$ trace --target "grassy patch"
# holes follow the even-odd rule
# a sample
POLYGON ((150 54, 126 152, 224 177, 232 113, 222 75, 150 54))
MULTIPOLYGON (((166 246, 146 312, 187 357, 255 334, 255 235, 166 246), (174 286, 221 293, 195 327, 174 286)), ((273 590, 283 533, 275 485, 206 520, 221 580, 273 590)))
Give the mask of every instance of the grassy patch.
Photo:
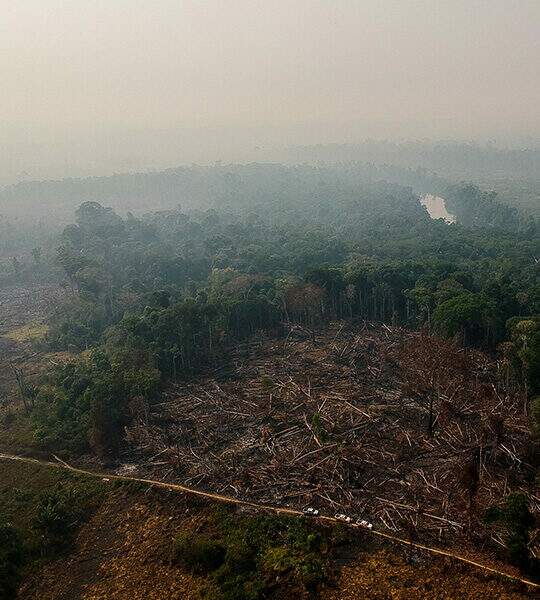
POLYGON ((10 588, 2 591, 6 598, 13 598, 13 587, 25 570, 30 570, 36 562, 54 558, 69 549, 76 533, 100 505, 104 497, 104 488, 101 482, 59 470, 47 469, 37 465, 16 462, 0 461, 2 475, 0 481, 0 572, 9 575, 10 588))
POLYGON ((0 466, 2 473, 0 480, 0 515, 14 524, 21 532, 26 539, 35 539, 37 530, 36 525, 46 497, 56 496, 56 503, 64 503, 71 512, 72 522, 81 523, 98 507, 102 500, 105 487, 101 481, 84 477, 59 469, 48 469, 41 466, 20 462, 0 461, 0 466))
POLYGON ((44 340, 49 329, 46 324, 32 323, 34 324, 28 324, 12 330, 4 334, 4 337, 19 343, 28 342, 39 342, 44 340))
POLYGON ((0 448, 11 451, 15 453, 27 450, 35 446, 35 442, 33 432, 33 427, 29 415, 19 406, 0 411, 0 448))

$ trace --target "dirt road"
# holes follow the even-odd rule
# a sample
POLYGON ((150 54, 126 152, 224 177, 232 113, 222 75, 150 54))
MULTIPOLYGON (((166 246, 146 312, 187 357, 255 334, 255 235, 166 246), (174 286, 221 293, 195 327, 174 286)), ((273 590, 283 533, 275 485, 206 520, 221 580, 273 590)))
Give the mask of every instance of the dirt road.
MULTIPOLYGON (((80 469, 69 464, 53 455, 56 462, 42 460, 21 456, 0 453, 0 460, 9 461, 16 461, 37 464, 47 468, 63 469, 89 477, 99 478, 105 481, 118 481, 135 482, 205 498, 218 502, 253 508, 258 510, 293 516, 303 516, 302 511, 281 507, 244 501, 236 498, 202 491, 177 484, 140 478, 112 474, 105 472, 97 472, 80 469)), ((410 546, 434 555, 450 558, 477 568, 527 585, 530 589, 540 590, 540 584, 522 578, 448 551, 419 544, 376 530, 369 530, 353 521, 347 524, 335 517, 322 515, 315 518, 321 521, 336 524, 340 523, 352 528, 362 529, 378 537, 403 545, 410 546)))

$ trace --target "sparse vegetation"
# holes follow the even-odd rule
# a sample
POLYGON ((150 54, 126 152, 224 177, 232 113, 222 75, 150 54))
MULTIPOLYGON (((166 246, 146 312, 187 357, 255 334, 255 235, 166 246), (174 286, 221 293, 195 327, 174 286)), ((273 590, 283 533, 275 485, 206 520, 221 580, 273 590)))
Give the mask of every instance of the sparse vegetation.
POLYGON ((333 551, 340 545, 345 543, 345 539, 331 528, 325 528, 297 519, 269 516, 242 517, 223 509, 218 509, 206 525, 205 529, 215 532, 210 540, 205 533, 184 533, 175 540, 174 557, 199 573, 208 573, 208 582, 203 592, 203 597, 213 600, 258 600, 274 593, 283 586, 299 588, 312 593, 328 579, 333 551))
POLYGON ((0 480, 0 599, 10 600, 16 597, 15 593, 24 575, 39 565, 66 555, 73 549, 73 542, 77 533, 101 505, 103 498, 101 485, 97 481, 78 477, 59 471, 50 471, 36 465, 2 463, 2 476, 0 480))
POLYGON ((218 542, 210 539, 203 535, 182 534, 176 538, 174 548, 174 558, 183 563, 189 568, 199 573, 207 573, 215 570, 223 564, 225 557, 226 549, 218 542))

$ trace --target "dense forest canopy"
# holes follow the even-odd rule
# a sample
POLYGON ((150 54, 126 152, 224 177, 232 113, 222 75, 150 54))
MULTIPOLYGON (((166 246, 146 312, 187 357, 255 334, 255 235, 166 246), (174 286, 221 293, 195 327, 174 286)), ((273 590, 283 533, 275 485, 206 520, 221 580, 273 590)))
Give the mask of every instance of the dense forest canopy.
MULTIPOLYGON (((137 355, 137 373, 146 364, 151 381, 135 384, 154 389, 157 377, 175 375, 209 359, 226 340, 240 339, 262 329, 277 331, 281 322, 291 320, 312 328, 332 319, 362 319, 430 329, 446 336, 458 336, 465 344, 492 350, 511 335, 507 325, 510 319, 535 319, 540 312, 539 262, 540 244, 536 222, 497 202, 495 196, 469 184, 446 186, 447 206, 463 224, 448 225, 441 220, 432 220, 411 189, 391 183, 372 182, 351 167, 326 168, 251 165, 247 166, 186 169, 130 180, 131 176, 101 181, 105 186, 121 181, 139 187, 139 197, 123 208, 139 206, 139 216, 129 211, 123 216, 96 201, 85 201, 75 210, 75 221, 42 247, 36 245, 26 260, 14 258, 3 265, 4 283, 51 277, 65 280, 73 298, 53 315, 47 343, 57 350, 96 348, 109 377, 115 378, 114 356, 130 361, 137 355), (151 193, 166 180, 159 211, 142 212, 144 189, 151 193), (178 185, 183 191, 182 198, 172 194, 178 185)), ((29 231, 23 241, 40 242, 29 231)), ((122 363, 124 376, 130 370, 122 363)))
MULTIPOLYGON (((0 258, 20 255, 28 246, 39 246, 75 219, 75 211, 81 203, 97 201, 124 216, 130 211, 139 216, 150 210, 170 210, 180 206, 185 210, 202 209, 263 211, 276 208, 277 218, 282 210, 297 210, 302 206, 317 206, 347 197, 351 199, 391 195, 401 198, 406 195, 435 193, 450 201, 458 221, 466 225, 514 227, 522 227, 535 219, 522 212, 505 206, 505 202, 512 190, 512 184, 507 182, 500 196, 484 188, 443 178, 424 169, 363 162, 345 162, 340 164, 311 166, 307 165, 288 166, 277 164, 222 165, 184 167, 165 171, 56 181, 24 182, 0 189, 0 258)), ((534 186, 532 182, 529 204, 534 205, 534 186)))

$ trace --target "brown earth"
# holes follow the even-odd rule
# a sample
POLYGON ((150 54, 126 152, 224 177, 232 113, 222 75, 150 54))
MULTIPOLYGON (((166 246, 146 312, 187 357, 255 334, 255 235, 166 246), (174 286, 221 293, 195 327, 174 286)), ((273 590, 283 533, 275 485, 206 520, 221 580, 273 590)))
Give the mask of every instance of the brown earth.
MULTIPOLYGON (((183 530, 197 528, 205 519, 208 505, 175 496, 127 492, 121 489, 111 494, 91 520, 81 531, 70 556, 48 564, 21 587, 20 597, 29 600, 197 600, 205 578, 192 575, 170 561, 172 539, 183 530)), ((441 561, 430 561, 420 556, 412 557, 412 561, 395 549, 374 548, 366 552, 354 553, 336 565, 336 579, 311 597, 332 600, 374 599, 417 600, 499 599, 520 600, 528 597, 525 591, 510 583, 441 561)), ((294 589, 281 591, 281 598, 309 599, 309 595, 294 589)))
POLYGON ((119 492, 111 495, 88 524, 84 526, 77 538, 74 551, 69 557, 52 563, 23 586, 20 591, 21 598, 40 600, 161 599, 194 599, 200 584, 197 578, 170 563, 171 544, 174 537, 184 526, 191 526, 189 513, 181 514, 180 507, 182 500, 176 506, 164 508, 157 503, 138 496, 119 492))

